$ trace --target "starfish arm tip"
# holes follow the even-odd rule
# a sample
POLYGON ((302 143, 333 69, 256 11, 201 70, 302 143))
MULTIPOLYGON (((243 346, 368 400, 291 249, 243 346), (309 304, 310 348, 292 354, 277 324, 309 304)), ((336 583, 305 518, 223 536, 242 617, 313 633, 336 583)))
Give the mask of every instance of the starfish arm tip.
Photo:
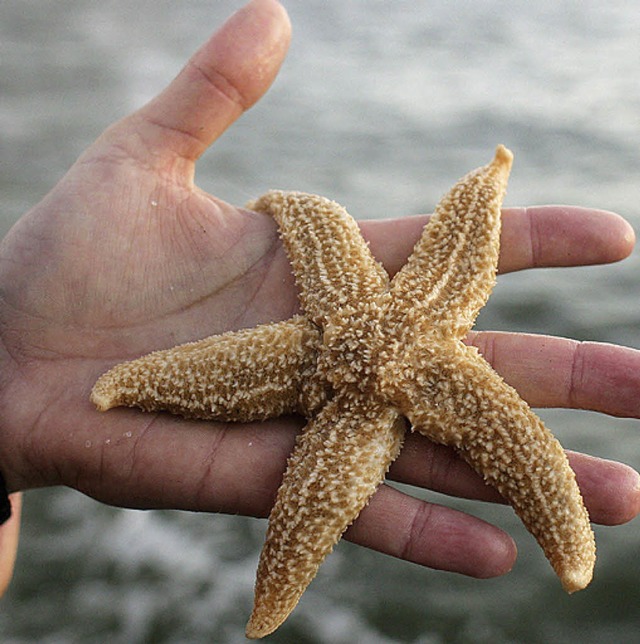
POLYGON ((588 586, 592 579, 593 573, 593 566, 586 566, 582 569, 564 571, 560 579, 564 590, 569 594, 585 589, 588 586))
POLYGON ((513 154, 507 147, 502 144, 499 144, 496 149, 495 156, 495 162, 496 162, 502 165, 506 165, 510 167, 512 163, 514 158, 513 154))
POLYGON ((256 617, 254 612, 251 616, 247 624, 245 631, 245 635, 247 639, 260 639, 274 632, 284 620, 282 619, 277 620, 273 619, 268 620, 263 618, 259 619, 256 617))
POLYGON ((98 380, 91 392, 90 397, 90 401, 94 404, 98 411, 104 412, 118 405, 113 395, 111 395, 103 384, 101 380, 98 380))

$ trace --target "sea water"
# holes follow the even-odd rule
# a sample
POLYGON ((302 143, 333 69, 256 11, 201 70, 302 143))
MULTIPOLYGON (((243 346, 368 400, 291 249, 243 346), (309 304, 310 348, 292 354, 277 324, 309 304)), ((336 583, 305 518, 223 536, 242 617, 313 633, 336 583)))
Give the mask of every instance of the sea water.
MULTIPOLYGON (((635 0, 526 1, 486 0, 292 0, 285 2, 295 26, 292 47, 279 78, 265 98, 226 133, 198 164, 198 185, 238 204, 272 187, 319 192, 340 201, 356 218, 380 218, 428 212, 456 178, 489 159, 497 142, 510 146, 516 157, 506 205, 565 203, 616 210, 638 228, 640 185, 640 14, 635 0)), ((14 584, 0 604, 0 640, 12 643, 128 643, 243 642, 243 626, 251 608, 253 577, 266 522, 248 518, 175 512, 120 510, 104 506, 69 489, 27 492, 22 540, 14 584)), ((516 538, 520 554, 514 570, 503 578, 481 581, 426 569, 340 542, 292 616, 271 641, 304 643, 631 642, 640 638, 640 524, 596 529, 599 556, 593 586, 571 597, 564 594, 537 546, 508 508, 454 500, 423 491, 406 490, 497 523, 516 538)), ((2 233, 53 186, 77 156, 106 126, 154 96, 179 70, 191 52, 241 3, 223 0, 3 1, 0 5, 0 208, 2 233)), ((619 265, 589 268, 538 270, 503 276, 478 323, 483 328, 546 333, 640 346, 640 282, 638 253, 619 265)), ((544 410, 544 418, 566 446, 640 466, 640 423, 584 412, 544 410)))

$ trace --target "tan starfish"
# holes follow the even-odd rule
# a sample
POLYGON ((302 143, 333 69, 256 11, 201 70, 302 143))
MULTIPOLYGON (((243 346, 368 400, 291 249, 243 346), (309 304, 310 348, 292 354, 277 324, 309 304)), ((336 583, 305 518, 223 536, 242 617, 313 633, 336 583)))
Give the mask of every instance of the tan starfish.
POLYGON ((282 322, 215 336, 118 365, 98 380, 91 396, 100 411, 119 405, 138 406, 146 410, 165 410, 191 417, 247 422, 299 411, 309 419, 291 455, 269 519, 267 535, 258 566, 254 607, 246 635, 257 639, 275 630, 294 608, 321 563, 376 490, 402 446, 406 418, 413 429, 435 441, 454 447, 466 461, 505 497, 540 544, 568 593, 588 585, 595 560, 594 538, 576 480, 559 443, 515 391, 499 377, 477 351, 462 342, 494 286, 499 249, 500 209, 512 160, 511 152, 499 145, 493 162, 465 176, 440 202, 404 268, 391 280, 372 256, 353 219, 337 204, 315 195, 271 191, 250 206, 275 216, 299 287, 303 315, 282 322))

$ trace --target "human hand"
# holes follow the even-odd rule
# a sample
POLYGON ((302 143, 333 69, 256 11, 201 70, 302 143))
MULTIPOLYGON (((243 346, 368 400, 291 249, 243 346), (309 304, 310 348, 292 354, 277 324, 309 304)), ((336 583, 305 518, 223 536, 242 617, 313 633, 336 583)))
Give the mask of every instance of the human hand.
MULTIPOLYGON (((11 491, 47 485, 69 485, 104 502, 133 507, 168 507, 266 516, 300 424, 293 418, 243 425, 197 422, 119 409, 100 416, 89 402, 89 392, 98 375, 116 362, 207 335, 289 317, 297 305, 296 289, 272 219, 230 206, 193 185, 194 163, 213 141, 268 89, 286 53, 290 27, 282 8, 272 0, 257 0, 231 19, 192 59, 174 82, 154 101, 108 129, 83 155, 51 193, 16 225, 0 247, 1 416, 0 467, 11 491)), ((532 405, 588 408, 616 415, 640 416, 636 395, 640 354, 629 349, 530 336, 482 333, 470 338, 532 405), (552 357, 556 369, 544 369, 552 357)), ((510 538, 496 528, 464 514, 422 502, 383 485, 348 533, 354 541, 430 566, 481 576, 497 575, 510 567, 516 552, 510 538)), ((501 270, 608 262, 623 258, 633 246, 631 229, 614 214, 575 208, 534 208, 511 211, 504 221, 501 270)), ((392 470, 391 478, 461 496, 498 500, 490 490, 447 450, 412 435, 392 470)), ((576 455, 571 459, 593 520, 613 524, 628 520, 640 511, 640 487, 636 473, 622 465, 576 455)), ((392 274, 404 263, 424 224, 424 216, 390 222, 362 222, 362 230, 376 255, 392 274)))

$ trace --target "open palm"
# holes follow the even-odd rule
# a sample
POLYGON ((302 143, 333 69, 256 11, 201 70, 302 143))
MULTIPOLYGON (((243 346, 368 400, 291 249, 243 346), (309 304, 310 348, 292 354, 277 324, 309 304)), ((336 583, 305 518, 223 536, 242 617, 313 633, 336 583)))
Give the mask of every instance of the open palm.
MULTIPOLYGON (((50 194, 14 227, 0 248, 0 398, 3 431, 0 440, 0 469, 12 491, 47 485, 69 485, 105 502, 134 507, 168 507, 265 515, 269 509, 300 423, 295 417, 247 425, 196 422, 120 409, 101 415, 89 404, 89 392, 98 375, 116 362, 207 335, 290 317, 297 306, 296 291, 274 222, 266 216, 231 206, 198 189, 193 182, 195 161, 220 134, 268 89, 286 53, 290 27, 283 9, 273 0, 254 0, 198 51, 173 83, 150 104, 109 128, 82 156, 50 194)), ((637 398, 639 353, 611 345, 582 345, 566 340, 481 333, 473 338, 497 369, 533 404, 583 407, 618 415, 640 416, 637 398), (552 356, 558 368, 547 372, 537 368, 552 356), (575 379, 577 363, 588 376, 575 379)), ((495 527, 457 512, 432 506, 384 486, 351 530, 350 537, 364 544, 428 565, 485 577, 510 568, 515 551, 511 540, 495 527)), ((628 225, 615 215, 582 209, 542 208, 514 210, 504 221, 502 271, 537 266, 604 262, 618 260, 629 253, 634 239, 628 225), (532 238, 550 239, 533 253, 532 238)), ((391 473, 399 480, 471 497, 499 500, 451 451, 412 436, 391 473)), ((638 475, 625 466, 577 455, 572 460, 593 519, 610 524, 628 520, 640 510, 638 475)), ((392 274, 403 264, 424 223, 424 217, 361 224, 375 254, 392 274)))

